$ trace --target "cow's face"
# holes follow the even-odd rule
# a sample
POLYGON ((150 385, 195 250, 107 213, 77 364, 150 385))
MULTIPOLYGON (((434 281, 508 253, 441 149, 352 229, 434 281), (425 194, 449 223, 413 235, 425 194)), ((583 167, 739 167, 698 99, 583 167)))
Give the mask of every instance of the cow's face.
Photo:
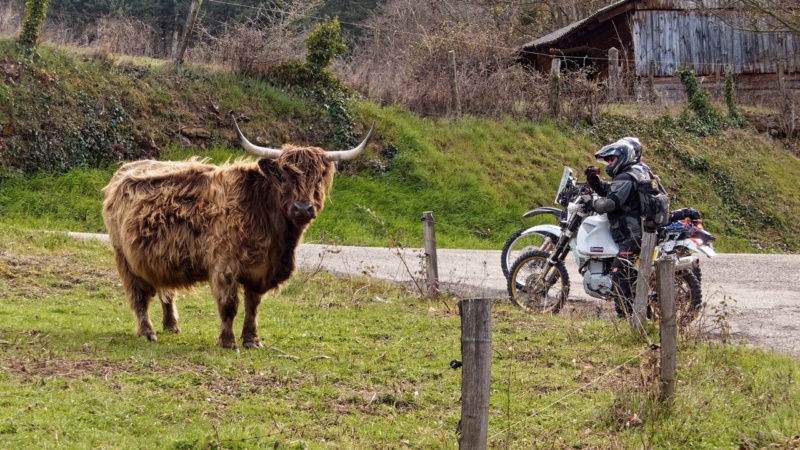
POLYGON ((334 162, 355 159, 363 153, 371 138, 375 125, 375 121, 363 141, 357 146, 351 149, 342 151, 326 151, 316 147, 296 147, 287 145, 280 149, 256 146, 247 139, 238 127, 235 116, 231 114, 235 131, 242 145, 247 152, 260 157, 259 166, 264 174, 273 179, 273 183, 281 186, 280 201, 289 220, 299 225, 307 225, 322 210, 326 192, 331 188, 334 171, 334 162))
POLYGON ((277 159, 260 159, 259 165, 264 174, 269 174, 280 188, 280 207, 285 213, 288 220, 300 226, 305 225, 312 221, 323 210, 326 194, 332 185, 335 169, 333 163, 327 158, 324 149, 313 148, 297 148, 285 149, 277 159))

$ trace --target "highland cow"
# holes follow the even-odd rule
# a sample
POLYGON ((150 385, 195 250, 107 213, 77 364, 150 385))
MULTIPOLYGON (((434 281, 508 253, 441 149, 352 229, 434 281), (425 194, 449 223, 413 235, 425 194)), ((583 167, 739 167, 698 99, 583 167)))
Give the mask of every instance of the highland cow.
POLYGON ((289 280, 295 269, 295 250, 308 226, 323 209, 326 195, 332 184, 336 161, 353 159, 362 154, 372 135, 374 123, 362 143, 349 151, 331 152, 315 147, 285 146, 281 149, 258 147, 245 138, 234 118, 233 123, 240 142, 248 152, 260 157, 257 161, 212 165, 196 159, 179 162, 139 161, 123 164, 104 189, 103 215, 128 303, 135 317, 137 334, 152 342, 157 339, 148 311, 149 304, 157 293, 163 309, 163 327, 165 331, 179 332, 175 295, 176 290, 189 287, 198 282, 207 281, 217 302, 221 326, 218 341, 223 348, 237 349, 232 324, 239 308, 238 286, 243 288, 245 311, 241 339, 245 348, 262 348, 257 329, 257 310, 263 294, 289 280))

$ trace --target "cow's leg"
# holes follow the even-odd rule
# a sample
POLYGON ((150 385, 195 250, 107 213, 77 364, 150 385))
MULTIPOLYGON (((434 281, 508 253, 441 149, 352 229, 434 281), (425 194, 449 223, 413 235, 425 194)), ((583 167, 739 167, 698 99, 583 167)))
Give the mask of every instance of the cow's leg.
POLYGON ((157 336, 150 320, 148 309, 149 304, 156 292, 155 288, 139 277, 132 272, 129 265, 120 251, 115 251, 115 255, 118 268, 129 305, 137 321, 136 330, 138 336, 144 337, 149 341, 157 341, 157 336))
POLYGON ((245 288, 244 302, 245 310, 244 322, 241 337, 245 348, 255 349, 256 348, 263 348, 263 345, 260 341, 257 330, 257 310, 261 300, 261 294, 255 292, 249 289, 245 288))
POLYGON ((162 321, 164 331, 169 331, 175 333, 180 333, 180 329, 178 325, 178 315, 175 296, 175 291, 169 290, 162 291, 159 291, 159 297, 161 301, 163 314, 162 321))
POLYGON ((220 334, 218 340, 219 344, 224 348, 237 349, 236 339, 233 330, 233 322, 238 310, 238 288, 237 283, 233 281, 233 277, 221 274, 216 277, 212 277, 211 289, 218 303, 218 309, 221 321, 220 334))

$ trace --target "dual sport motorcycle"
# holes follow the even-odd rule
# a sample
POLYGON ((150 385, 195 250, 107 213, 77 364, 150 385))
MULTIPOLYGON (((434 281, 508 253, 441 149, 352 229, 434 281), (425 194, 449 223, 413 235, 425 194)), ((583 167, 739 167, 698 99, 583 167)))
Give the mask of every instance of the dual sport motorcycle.
MULTIPOLYGON (((565 167, 555 201, 563 207, 559 212, 559 225, 546 224, 536 225, 518 232, 517 241, 533 235, 542 241, 538 247, 527 247, 509 267, 507 276, 509 297, 515 304, 529 311, 557 313, 564 305, 569 294, 570 284, 565 262, 567 255, 572 251, 583 282, 584 291, 591 297, 612 301, 615 287, 610 275, 611 265, 618 252, 618 247, 611 237, 610 225, 606 214, 597 214, 588 207, 588 200, 596 197, 588 183, 576 181, 571 168, 565 167)), ((690 207, 671 212, 668 225, 657 229, 658 234, 653 261, 664 255, 675 255, 675 293, 676 311, 679 324, 685 325, 695 318, 702 305, 701 278, 698 255, 716 256, 712 242, 716 238, 704 229, 700 213, 690 207)), ((650 312, 658 312, 654 275, 648 279, 650 312)), ((636 267, 632 267, 632 291, 635 293, 636 267)), ((514 248, 514 242, 510 238, 503 250, 514 248)))

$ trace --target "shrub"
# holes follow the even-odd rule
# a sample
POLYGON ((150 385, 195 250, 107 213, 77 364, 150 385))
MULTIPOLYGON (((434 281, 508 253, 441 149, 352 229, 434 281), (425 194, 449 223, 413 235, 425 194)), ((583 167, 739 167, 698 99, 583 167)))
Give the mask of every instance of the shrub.
POLYGON ((725 94, 730 116, 726 117, 711 104, 708 92, 699 87, 693 69, 683 67, 678 69, 678 75, 688 99, 688 109, 683 110, 679 121, 687 130, 700 136, 714 134, 724 129, 740 127, 744 122, 735 107, 733 100, 733 86, 732 75, 729 74, 726 80, 726 90, 725 94))
POLYGON ((88 32, 95 37, 93 44, 100 52, 122 54, 134 56, 147 56, 152 57, 156 56, 153 45, 157 37, 155 29, 147 23, 138 19, 120 15, 101 17, 88 32))
POLYGON ((279 64, 269 69, 268 74, 269 78, 285 86, 296 86, 314 89, 338 88, 340 84, 332 72, 327 69, 331 60, 346 53, 348 49, 341 34, 341 28, 338 19, 329 19, 315 27, 306 39, 306 61, 302 63, 290 61, 279 64))

